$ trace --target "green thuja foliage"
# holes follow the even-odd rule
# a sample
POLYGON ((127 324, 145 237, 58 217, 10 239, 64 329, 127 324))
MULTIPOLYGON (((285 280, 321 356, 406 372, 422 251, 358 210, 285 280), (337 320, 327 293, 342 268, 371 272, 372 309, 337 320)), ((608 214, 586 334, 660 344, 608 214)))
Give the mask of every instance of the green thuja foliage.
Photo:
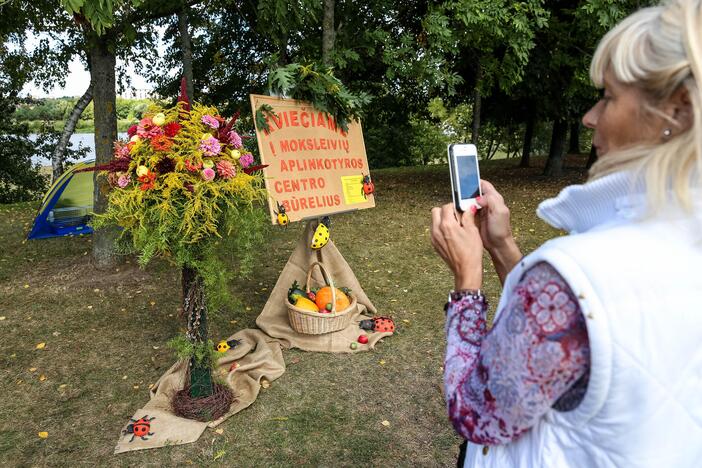
POLYGON ((178 359, 185 360, 193 358, 198 365, 206 365, 214 370, 217 360, 223 353, 216 351, 214 344, 210 339, 205 342, 194 344, 188 340, 183 336, 178 336, 168 341, 167 346, 174 351, 178 359))

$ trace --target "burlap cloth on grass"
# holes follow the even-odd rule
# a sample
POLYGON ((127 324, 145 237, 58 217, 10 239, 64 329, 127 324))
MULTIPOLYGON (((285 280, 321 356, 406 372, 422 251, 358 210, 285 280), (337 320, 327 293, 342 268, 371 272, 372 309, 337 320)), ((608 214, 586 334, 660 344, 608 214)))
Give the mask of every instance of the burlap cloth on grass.
MULTIPOLYGON (((187 362, 180 361, 173 365, 156 383, 150 392, 151 398, 147 404, 135 413, 132 419, 137 420, 143 417, 154 418, 150 423, 150 434, 141 439, 125 432, 129 423, 125 424, 115 449, 115 453, 195 442, 208 427, 215 427, 231 416, 251 405, 258 396, 262 379, 272 382, 280 377, 285 371, 282 349, 297 348, 308 351, 342 353, 353 353, 373 349, 378 341, 390 333, 367 333, 369 340, 368 344, 358 346, 357 350, 351 350, 350 345, 364 332, 359 329, 358 322, 365 318, 362 314, 376 314, 376 310, 366 295, 352 270, 331 240, 321 251, 312 251, 309 246, 316 223, 312 222, 307 225, 304 233, 282 272, 256 323, 260 329, 250 329, 240 330, 228 339, 241 339, 242 345, 230 350, 219 360, 215 376, 225 382, 233 391, 236 400, 226 415, 217 420, 207 423, 181 418, 173 414, 170 403, 173 394, 182 389, 187 369, 187 362), (295 279, 302 285, 306 280, 309 264, 321 260, 336 284, 350 288, 358 301, 358 311, 348 327, 337 332, 320 335, 306 335, 295 332, 289 325, 286 302, 288 288, 295 279), (239 366, 231 368, 235 360, 239 366)), ((315 268, 312 283, 323 284, 323 278, 319 270, 315 268)))

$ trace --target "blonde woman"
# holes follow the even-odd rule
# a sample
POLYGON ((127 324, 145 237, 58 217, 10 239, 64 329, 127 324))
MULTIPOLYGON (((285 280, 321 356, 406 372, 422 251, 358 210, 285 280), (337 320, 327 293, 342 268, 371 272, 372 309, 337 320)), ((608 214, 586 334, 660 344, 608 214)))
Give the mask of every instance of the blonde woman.
POLYGON ((469 441, 464 466, 595 467, 702 467, 702 180, 702 0, 674 0, 657 7, 642 9, 624 20, 602 39, 592 60, 591 79, 604 90, 602 99, 583 117, 583 123, 594 130, 594 142, 599 157, 586 184, 567 187, 556 198, 543 202, 536 213, 548 223, 570 232, 569 236, 553 239, 523 259, 509 229, 509 212, 496 189, 483 181, 482 209, 456 216, 451 205, 432 209, 432 244, 454 273, 456 286, 447 303, 445 389, 449 416, 456 430, 469 441), (505 286, 494 326, 488 331, 485 323, 486 303, 482 293, 482 247, 486 247, 505 286))

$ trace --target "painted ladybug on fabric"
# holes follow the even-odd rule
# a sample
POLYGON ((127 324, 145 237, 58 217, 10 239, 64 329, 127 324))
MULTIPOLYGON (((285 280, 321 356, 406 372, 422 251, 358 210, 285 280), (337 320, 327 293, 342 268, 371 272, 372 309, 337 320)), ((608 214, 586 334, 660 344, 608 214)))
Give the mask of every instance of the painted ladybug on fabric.
POLYGON ((145 441, 149 439, 145 436, 152 436, 156 433, 150 432, 151 422, 156 418, 154 417, 148 418, 148 414, 139 419, 135 420, 130 418, 130 424, 128 424, 126 429, 122 431, 124 435, 132 434, 132 437, 129 442, 133 441, 135 437, 138 437, 145 441))
POLYGON ((227 351, 232 348, 234 348, 241 344, 241 341, 236 339, 232 339, 230 340, 223 340, 218 343, 215 348, 216 350, 217 351, 222 353, 227 351))
POLYGON ((362 193, 365 199, 368 195, 372 195, 374 192, 374 185, 370 177, 370 175, 363 175, 363 177, 362 184, 363 182, 362 193))
POLYGON ((311 245, 311 249, 318 250, 325 246, 328 242, 330 237, 330 220, 328 216, 325 216, 320 222, 314 232, 311 245))
POLYGON ((381 317, 375 317, 371 319, 363 320, 359 322, 359 327, 362 329, 371 331, 376 332, 384 332, 393 333, 395 330, 395 326, 394 322, 391 317, 383 316, 381 317))
POLYGON ((276 212, 274 211, 277 217, 277 221, 279 225, 283 226, 287 226, 289 223, 289 218, 287 214, 286 213, 285 207, 283 204, 276 202, 276 203, 278 207, 278 211, 276 212))

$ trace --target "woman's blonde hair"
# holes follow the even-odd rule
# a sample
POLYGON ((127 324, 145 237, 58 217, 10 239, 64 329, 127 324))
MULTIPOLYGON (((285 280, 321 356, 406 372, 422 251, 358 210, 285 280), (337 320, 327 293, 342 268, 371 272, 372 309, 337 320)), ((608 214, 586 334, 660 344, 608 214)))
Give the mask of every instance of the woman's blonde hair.
POLYGON ((603 87, 605 71, 609 70, 620 82, 638 87, 648 98, 648 102, 642 103, 643 110, 656 113, 669 121, 673 130, 680 124, 656 108, 656 104, 668 98, 683 85, 687 89, 693 111, 692 127, 662 143, 618 151, 598 160, 592 167, 590 173, 590 180, 621 170, 630 170, 645 175, 648 197, 654 210, 660 208, 668 199, 667 191, 672 187, 678 200, 685 208, 690 209, 692 203, 690 189, 691 185, 698 185, 702 174, 702 97, 698 83, 702 78, 702 0, 671 0, 659 6, 642 9, 626 18, 602 38, 593 57, 590 73, 591 78, 597 87, 603 87))

